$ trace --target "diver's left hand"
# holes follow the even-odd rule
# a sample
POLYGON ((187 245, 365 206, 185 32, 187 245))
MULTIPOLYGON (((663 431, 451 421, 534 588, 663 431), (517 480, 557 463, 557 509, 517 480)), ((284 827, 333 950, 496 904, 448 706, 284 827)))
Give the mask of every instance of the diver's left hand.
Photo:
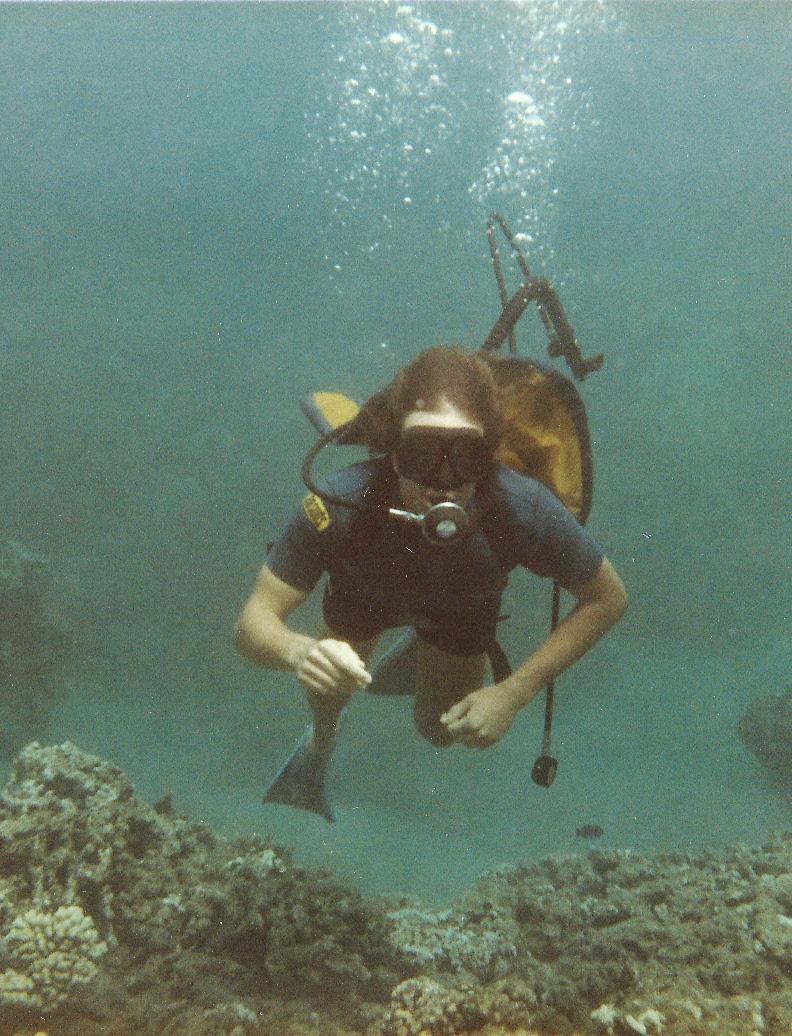
POLYGON ((469 747, 486 748, 499 741, 508 731, 517 713, 518 709, 512 696, 500 685, 496 684, 472 692, 449 708, 439 719, 457 741, 469 747))

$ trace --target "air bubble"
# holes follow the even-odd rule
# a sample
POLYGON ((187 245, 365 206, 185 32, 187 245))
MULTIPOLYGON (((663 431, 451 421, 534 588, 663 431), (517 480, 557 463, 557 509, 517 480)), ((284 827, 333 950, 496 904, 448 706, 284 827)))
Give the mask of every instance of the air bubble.
POLYGON ((535 103, 532 96, 522 91, 514 91, 506 97, 506 103, 509 104, 522 106, 533 109, 535 108, 535 103))
POLYGON ((469 89, 458 89, 454 76, 456 60, 475 56, 472 49, 486 46, 500 57, 487 85, 476 100, 493 119, 489 157, 468 188, 474 202, 488 208, 504 206, 530 239, 532 257, 548 255, 545 244, 558 190, 553 182, 556 154, 563 155, 570 135, 594 123, 582 87, 575 84, 577 51, 596 33, 610 28, 617 19, 610 9, 569 0, 481 6, 480 24, 469 23, 462 35, 443 25, 444 5, 368 3, 338 5, 342 30, 334 47, 339 64, 328 70, 325 82, 326 103, 316 118, 316 164, 340 200, 336 220, 342 220, 341 201, 348 211, 367 212, 389 226, 387 198, 399 199, 406 207, 419 195, 421 182, 434 173, 434 161, 454 162, 453 139, 458 164, 473 152, 461 132, 471 125, 469 89), (322 125, 328 108, 337 112, 333 123, 322 125), (439 16, 423 18, 423 10, 439 16))

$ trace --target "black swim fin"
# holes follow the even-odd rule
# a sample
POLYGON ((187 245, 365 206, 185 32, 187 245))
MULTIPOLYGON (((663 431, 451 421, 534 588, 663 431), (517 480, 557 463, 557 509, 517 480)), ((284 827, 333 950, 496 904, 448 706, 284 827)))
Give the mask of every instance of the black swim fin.
POLYGON ((283 804, 317 813, 330 823, 335 822, 335 815, 326 795, 325 784, 326 771, 333 749, 335 738, 334 732, 324 737, 315 737, 314 724, 309 724, 293 750, 276 774, 263 797, 263 803, 283 804))

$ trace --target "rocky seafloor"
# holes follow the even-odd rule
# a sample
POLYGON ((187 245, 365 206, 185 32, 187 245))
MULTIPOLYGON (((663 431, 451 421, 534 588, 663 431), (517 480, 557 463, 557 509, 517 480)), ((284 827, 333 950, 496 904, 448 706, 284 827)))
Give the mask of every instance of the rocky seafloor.
POLYGON ((735 846, 725 851, 647 855, 602 850, 502 869, 486 877, 455 905, 438 911, 418 903, 366 897, 329 874, 300 868, 281 847, 259 840, 225 840, 178 813, 167 798, 152 806, 140 801, 121 770, 66 743, 48 748, 33 742, 18 754, 13 776, 0 793, 0 1033, 59 1036, 444 1036, 662 1034, 672 1036, 778 1036, 792 1032, 792 832, 760 846, 735 846))

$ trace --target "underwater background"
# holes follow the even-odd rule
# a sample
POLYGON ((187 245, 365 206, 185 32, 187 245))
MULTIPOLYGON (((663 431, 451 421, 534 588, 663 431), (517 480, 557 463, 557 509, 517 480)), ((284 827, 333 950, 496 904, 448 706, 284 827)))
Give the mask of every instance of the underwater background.
MULTIPOLYGON (((69 644, 66 662, 47 679, 51 708, 33 710, 19 694, 5 706, 21 727, 3 762, 4 777, 21 740, 69 741, 122 767, 148 802, 170 793, 178 807, 224 834, 271 834, 308 863, 325 865, 365 890, 414 893, 439 903, 500 864, 584 848, 575 829, 598 824, 609 849, 685 849, 761 839, 789 825, 790 813, 734 729, 748 702, 789 685, 790 55, 792 7, 758 3, 226 4, 0 5, 0 228, 0 435, 3 463, 0 533, 47 560, 47 611, 69 644), (520 234, 531 268, 556 286, 585 354, 605 353, 605 366, 582 385, 594 442, 595 492, 590 528, 627 583, 631 610, 609 637, 558 681, 554 741, 560 774, 550 791, 532 785, 529 770, 541 746, 542 700, 524 711, 503 743, 484 753, 433 750, 413 730, 407 702, 356 697, 350 709, 330 778, 339 822, 261 804, 262 791, 307 721, 299 688, 288 674, 257 670, 232 650, 232 625, 271 541, 302 498, 299 465, 313 438, 298 398, 319 387, 364 398, 423 347, 447 341, 479 346, 500 312, 483 226, 493 208, 520 234)), ((548 628, 550 588, 516 572, 508 590, 503 643, 513 663, 521 661, 548 628)), ((544 343, 530 312, 517 329, 522 352, 543 358, 544 343)), ((313 599, 293 621, 310 632, 319 614, 313 599)))

